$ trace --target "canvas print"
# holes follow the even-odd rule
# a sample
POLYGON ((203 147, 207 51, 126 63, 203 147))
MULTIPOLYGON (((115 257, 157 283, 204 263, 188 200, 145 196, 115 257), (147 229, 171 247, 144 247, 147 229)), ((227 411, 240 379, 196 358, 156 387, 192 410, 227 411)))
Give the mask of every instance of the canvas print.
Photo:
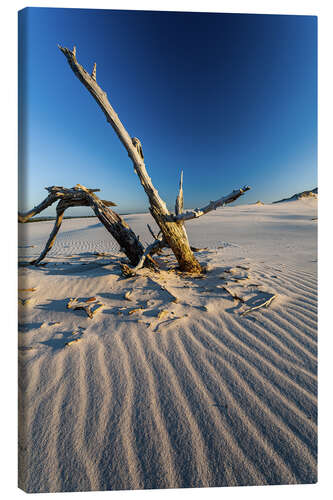
POLYGON ((317 482, 317 95, 317 18, 310 16, 29 8, 19 11, 19 206, 18 293, 19 425, 18 433, 19 487, 28 493, 305 484, 317 482))

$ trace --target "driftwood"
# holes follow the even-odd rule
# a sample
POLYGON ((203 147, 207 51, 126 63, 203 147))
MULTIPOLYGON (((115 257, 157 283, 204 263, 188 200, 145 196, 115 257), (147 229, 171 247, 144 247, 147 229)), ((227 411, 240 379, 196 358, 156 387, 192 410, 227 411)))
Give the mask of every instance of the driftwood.
POLYGON ((30 218, 39 213, 57 201, 59 202, 56 209, 57 215, 55 224, 43 251, 37 259, 31 262, 31 264, 37 265, 41 262, 52 247, 62 222, 64 213, 67 208, 78 206, 90 206, 93 210, 95 214, 107 230, 116 240, 128 258, 131 264, 135 266, 139 263, 144 251, 143 246, 135 234, 121 217, 108 207, 117 205, 113 202, 100 199, 93 193, 100 190, 96 189, 89 189, 84 186, 78 184, 71 189, 58 186, 46 187, 49 194, 45 200, 28 212, 24 213, 19 213, 19 222, 27 222, 30 218))
POLYGON ((160 311, 159 312, 157 316, 158 319, 162 319, 169 314, 169 311, 165 309, 160 311))
POLYGON ((76 339, 75 339, 71 341, 65 343, 65 346, 69 346, 80 341, 81 339, 82 338, 78 338, 76 339))
POLYGON ((131 298, 132 291, 126 291, 124 295, 124 298, 129 301, 133 300, 131 298))
MULTIPOLYGON (((183 221, 198 217, 217 207, 235 200, 250 188, 246 186, 228 196, 211 203, 199 211, 182 213, 183 205, 183 179, 181 174, 180 186, 175 209, 176 215, 170 213, 165 203, 160 196, 146 170, 141 141, 136 137, 131 137, 125 128, 108 100, 106 92, 96 83, 96 62, 90 75, 76 59, 76 48, 70 49, 59 46, 59 48, 66 58, 75 75, 87 89, 96 101, 110 123, 127 152, 134 165, 134 169, 148 197, 150 205, 150 211, 161 231, 165 242, 172 250, 179 264, 180 270, 193 273, 203 272, 201 266, 191 250, 183 221)), ((149 253, 146 252, 144 262, 149 253)), ((152 250, 156 249, 155 245, 152 250)))
POLYGON ((190 246, 185 227, 185 221, 200 217, 210 211, 234 201, 251 188, 247 186, 217 200, 200 209, 183 212, 184 201, 183 194, 183 171, 180 178, 179 190, 175 205, 175 214, 170 213, 165 203, 154 186, 146 170, 143 151, 141 141, 136 137, 131 137, 125 128, 109 102, 106 94, 96 82, 96 62, 90 75, 76 60, 76 47, 71 50, 59 46, 74 73, 94 98, 110 123, 127 152, 134 165, 134 169, 149 199, 150 211, 160 229, 156 237, 149 224, 148 228, 155 241, 145 249, 139 239, 121 217, 109 208, 115 204, 109 201, 99 199, 94 193, 100 189, 89 189, 79 184, 70 189, 59 186, 54 186, 46 188, 49 192, 48 196, 38 205, 28 212, 19 214, 19 222, 25 222, 57 201, 56 220, 52 231, 41 255, 30 264, 39 265, 53 245, 61 225, 65 210, 70 207, 79 206, 90 206, 104 226, 116 240, 127 257, 132 267, 122 264, 123 275, 134 276, 135 272, 147 264, 157 268, 157 264, 152 257, 155 253, 160 253, 164 247, 170 247, 178 262, 180 271, 198 274, 205 272, 192 252, 199 250, 190 246))
MULTIPOLYGON (((93 303, 89 300, 85 301, 81 301, 80 302, 78 298, 70 298, 66 306, 67 309, 80 310, 84 310, 87 315, 92 320, 96 312, 100 310, 103 306, 102 302, 97 301, 93 303)), ((96 298, 93 299, 96 300, 96 298)))
POLYGON ((243 316, 253 311, 263 307, 268 307, 271 303, 277 296, 278 295, 274 294, 272 296, 265 301, 261 303, 260 304, 250 308, 240 314, 242 316, 243 316))
POLYGON ((142 313, 144 310, 143 308, 139 307, 140 308, 136 308, 128 311, 128 315, 130 315, 138 313, 142 313))
MULTIPOLYGON (((240 313, 240 316, 244 316, 251 312, 261 308, 264 307, 268 307, 271 303, 277 296, 276 294, 269 294, 270 296, 265 300, 254 306, 250 307, 244 311, 240 313)), ((242 297, 233 292, 225 286, 221 287, 236 300, 238 300, 244 304, 247 305, 247 301, 242 297)), ((267 294, 269 293, 267 292, 262 292, 267 294)), ((255 285, 250 285, 253 286, 257 286, 255 285)))

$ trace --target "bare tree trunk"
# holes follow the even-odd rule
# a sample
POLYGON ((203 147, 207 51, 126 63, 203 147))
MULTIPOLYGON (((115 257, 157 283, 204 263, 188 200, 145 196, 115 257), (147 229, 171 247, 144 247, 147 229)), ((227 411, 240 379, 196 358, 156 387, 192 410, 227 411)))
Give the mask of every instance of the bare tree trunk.
POLYGON ((165 203, 161 198, 152 183, 145 166, 141 143, 136 137, 131 138, 127 131, 124 127, 117 114, 111 106, 109 102, 106 94, 99 86, 96 81, 96 64, 94 64, 93 70, 91 75, 77 62, 76 55, 76 47, 72 50, 58 46, 66 57, 69 64, 74 73, 87 89, 96 101, 127 151, 129 156, 133 162, 134 168, 147 195, 150 203, 150 212, 163 233, 164 238, 174 253, 179 264, 181 270, 189 272, 201 272, 201 267, 191 250, 185 229, 182 221, 173 221, 165 203))

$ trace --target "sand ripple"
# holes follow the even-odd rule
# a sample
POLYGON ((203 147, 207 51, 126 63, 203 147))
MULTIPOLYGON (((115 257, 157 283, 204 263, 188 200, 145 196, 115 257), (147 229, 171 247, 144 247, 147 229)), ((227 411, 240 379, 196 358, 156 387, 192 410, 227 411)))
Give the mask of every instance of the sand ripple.
MULTIPOLYGON (((214 263, 217 279, 179 281, 176 275, 167 286, 181 299, 178 304, 171 303, 163 287, 163 276, 153 280, 145 275, 135 281, 121 280, 115 260, 93 256, 94 251, 116 251, 113 240, 84 238, 85 220, 75 233, 75 224, 70 224, 53 250, 47 267, 21 271, 29 286, 37 286, 33 306, 24 308, 21 319, 26 326, 19 334, 20 349, 20 486, 30 492, 140 489, 244 485, 314 483, 317 479, 317 353, 316 349, 317 301, 316 275, 290 263, 262 262, 244 256, 244 250, 231 254, 233 246, 208 250, 202 257, 214 263), (240 317, 239 307, 221 288, 222 259, 232 256, 248 266, 252 282, 277 294, 278 298, 269 307, 240 317), (80 311, 65 310, 66 298, 96 296, 105 304, 102 312, 91 321, 80 311), (122 306, 148 308, 140 315, 130 315, 118 310, 122 306), (171 315, 157 325, 157 312, 166 308, 171 315), (131 303, 122 297, 129 288, 133 290, 131 303), (68 347, 64 343, 79 336, 81 341, 68 347)), ((43 240, 42 233, 29 253, 36 253, 43 240)))

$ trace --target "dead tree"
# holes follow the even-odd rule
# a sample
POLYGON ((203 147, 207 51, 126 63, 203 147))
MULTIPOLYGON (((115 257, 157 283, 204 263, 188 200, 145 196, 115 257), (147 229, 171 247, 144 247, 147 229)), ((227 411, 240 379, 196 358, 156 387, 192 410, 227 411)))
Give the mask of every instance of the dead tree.
POLYGON ((137 266, 141 261, 144 252, 144 248, 138 238, 125 221, 117 214, 108 207, 117 205, 113 202, 99 199, 94 193, 100 189, 88 189, 79 184, 70 189, 58 186, 47 187, 46 189, 50 194, 38 205, 31 210, 25 213, 19 213, 18 221, 22 223, 26 222, 32 217, 44 210, 58 200, 56 211, 57 214, 55 224, 44 249, 40 256, 30 264, 38 265, 41 261, 51 249, 61 225, 64 213, 67 208, 78 206, 90 206, 93 210, 95 214, 107 230, 116 240, 128 258, 132 266, 137 266))
MULTIPOLYGON (((184 224, 185 221, 196 218, 218 207, 222 206, 235 200, 250 188, 246 186, 214 202, 210 202, 207 206, 200 210, 196 209, 190 212, 182 213, 183 201, 182 178, 180 184, 180 188, 176 203, 175 215, 170 213, 165 203, 159 195, 146 170, 141 142, 138 138, 130 136, 110 104, 106 94, 96 82, 96 62, 90 75, 76 60, 76 46, 72 51, 59 45, 59 48, 65 56, 71 68, 76 76, 87 89, 96 101, 127 151, 133 163, 135 171, 148 197, 150 205, 150 212, 160 229, 163 237, 153 244, 152 251, 166 244, 171 248, 177 260, 181 271, 200 273, 202 269, 190 247, 184 224)), ((146 256, 150 254, 146 252, 146 256)))

